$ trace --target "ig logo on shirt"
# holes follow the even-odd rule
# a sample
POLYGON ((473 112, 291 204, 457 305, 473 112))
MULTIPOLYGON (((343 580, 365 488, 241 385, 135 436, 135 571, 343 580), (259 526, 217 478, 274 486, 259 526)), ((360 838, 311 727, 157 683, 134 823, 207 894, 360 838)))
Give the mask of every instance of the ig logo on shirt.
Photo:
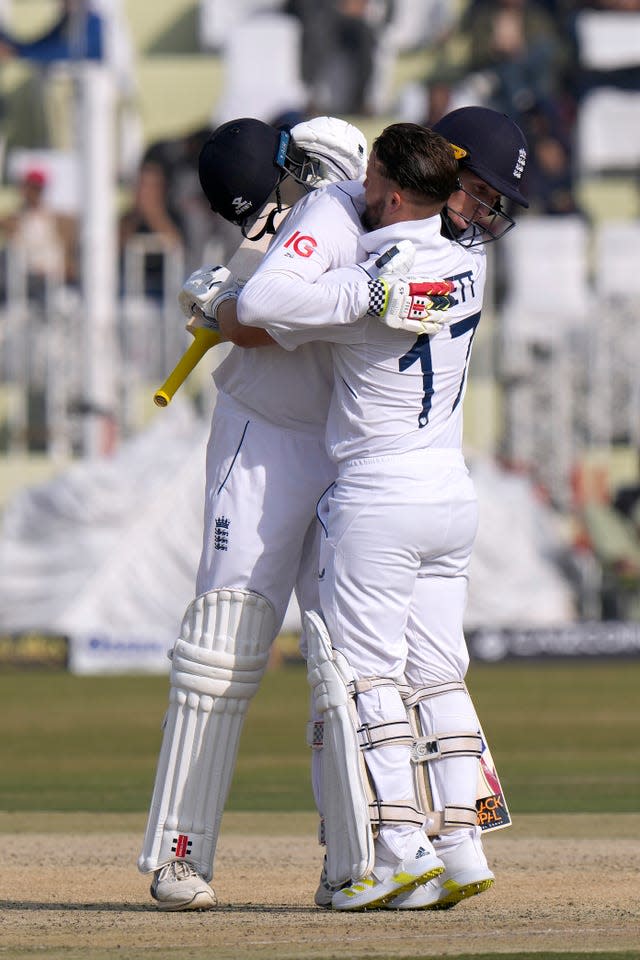
POLYGON ((284 245, 285 248, 291 248, 294 253, 302 257, 310 257, 317 246, 315 239, 307 235, 301 235, 298 229, 289 238, 284 245))

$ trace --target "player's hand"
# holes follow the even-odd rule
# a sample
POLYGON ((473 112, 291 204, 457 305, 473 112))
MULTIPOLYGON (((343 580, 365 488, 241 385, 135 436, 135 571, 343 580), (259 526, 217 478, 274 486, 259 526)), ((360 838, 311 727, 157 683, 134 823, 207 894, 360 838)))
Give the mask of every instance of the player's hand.
POLYGON ((415 246, 411 240, 401 240, 383 252, 374 263, 377 270, 377 276, 388 279, 395 278, 407 278, 411 273, 415 258, 415 246))
POLYGON ((196 331, 202 329, 206 329, 215 331, 219 331, 219 325, 217 319, 213 319, 206 316, 199 307, 195 306, 191 315, 184 328, 193 336, 195 336, 196 331))
POLYGON ((359 179, 365 175, 368 155, 368 148, 365 136, 357 127, 339 118, 325 116, 304 121, 292 127, 290 133, 295 144, 304 151, 311 162, 305 183, 316 188, 338 181, 359 179))
POLYGON ((414 333, 432 335, 438 333, 446 322, 446 311, 457 302, 451 294, 455 286, 448 280, 434 280, 412 281, 406 278, 388 279, 380 277, 369 282, 369 314, 378 318, 389 327, 408 331, 414 333))
POLYGON ((188 330, 193 326, 206 326, 217 329, 217 309, 222 302, 230 298, 238 298, 238 286, 229 270, 222 265, 200 269, 191 274, 183 286, 178 296, 178 302, 183 314, 189 319, 188 330))

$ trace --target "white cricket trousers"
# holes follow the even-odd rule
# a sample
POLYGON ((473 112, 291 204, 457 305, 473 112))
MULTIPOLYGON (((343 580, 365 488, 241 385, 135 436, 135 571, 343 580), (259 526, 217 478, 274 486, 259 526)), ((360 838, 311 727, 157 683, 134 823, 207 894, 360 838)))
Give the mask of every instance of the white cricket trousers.
POLYGON ((196 584, 197 595, 217 588, 234 587, 255 591, 270 600, 276 611, 276 634, 280 628, 294 587, 301 609, 317 608, 319 604, 317 579, 318 529, 315 512, 318 499, 335 478, 335 467, 326 454, 323 428, 304 430, 290 430, 273 424, 220 393, 215 409, 207 449, 205 506, 203 544, 196 584))
MULTIPOLYGON (((469 661, 463 630, 468 568, 478 520, 476 492, 459 449, 434 449, 397 457, 365 459, 340 466, 338 480, 323 499, 319 513, 324 528, 320 556, 320 600, 333 645, 345 655, 357 678, 389 677, 416 687, 464 679, 469 661)), ((409 747, 391 746, 367 752, 367 761, 381 801, 415 800, 409 747)), ((406 719, 406 712, 398 690, 386 685, 356 697, 360 721, 370 723, 406 719)), ((403 832, 392 826, 383 828, 383 837, 392 850, 402 848, 393 840, 403 832)), ((468 729, 469 718, 464 707, 454 726, 468 729)))

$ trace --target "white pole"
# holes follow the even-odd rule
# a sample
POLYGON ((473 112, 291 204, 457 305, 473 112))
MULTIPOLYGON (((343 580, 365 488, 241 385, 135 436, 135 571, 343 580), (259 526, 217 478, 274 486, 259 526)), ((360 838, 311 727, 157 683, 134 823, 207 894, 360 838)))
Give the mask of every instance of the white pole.
POLYGON ((116 415, 116 360, 117 254, 115 132, 115 89, 110 69, 106 65, 86 62, 79 64, 80 106, 77 129, 81 179, 81 252, 83 319, 83 356, 84 370, 83 397, 87 406, 83 436, 83 453, 87 458, 110 452, 116 415))

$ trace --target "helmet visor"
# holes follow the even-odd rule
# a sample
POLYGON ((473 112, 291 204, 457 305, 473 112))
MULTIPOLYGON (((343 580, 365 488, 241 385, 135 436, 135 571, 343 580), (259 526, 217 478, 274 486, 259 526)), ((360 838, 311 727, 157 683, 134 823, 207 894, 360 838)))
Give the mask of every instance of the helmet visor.
POLYGON ((459 191, 465 194, 470 202, 466 207, 466 212, 455 211, 446 205, 443 214, 443 220, 449 236, 461 245, 468 248, 492 242, 501 238, 515 226, 515 222, 502 208, 500 198, 492 206, 460 184, 459 191))

